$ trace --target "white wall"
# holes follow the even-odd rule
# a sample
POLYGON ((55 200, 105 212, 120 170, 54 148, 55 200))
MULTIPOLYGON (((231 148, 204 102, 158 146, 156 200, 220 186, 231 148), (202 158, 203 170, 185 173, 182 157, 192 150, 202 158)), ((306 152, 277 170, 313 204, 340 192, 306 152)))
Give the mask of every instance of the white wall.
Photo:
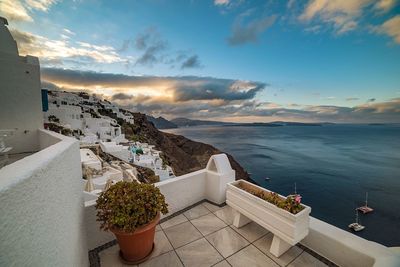
MULTIPOLYGON (((227 182, 231 182, 235 180, 235 174, 233 170, 229 171, 226 169, 219 169, 225 171, 218 176, 217 169, 213 171, 211 176, 207 174, 211 173, 205 169, 203 169, 198 171, 163 181, 155 184, 165 196, 166 201, 168 204, 169 213, 165 215, 162 215, 162 218, 173 214, 202 200, 218 201, 217 204, 222 204, 225 200, 225 193, 226 183, 222 185, 222 188, 218 188, 214 192, 216 193, 206 191, 207 185, 213 179, 218 180, 217 182, 212 181, 217 188, 221 183, 219 180, 223 179, 227 182), (228 173, 232 174, 228 179, 228 173), (219 196, 215 194, 220 194, 219 196)), ((98 226, 99 225, 96 221, 96 211, 94 207, 95 201, 92 199, 85 203, 85 217, 88 236, 88 246, 89 250, 97 247, 112 240, 116 238, 108 232, 101 231, 98 226)), ((220 166, 228 166, 231 168, 227 157, 212 156, 209 161, 217 161, 220 166)))
POLYGON ((164 196, 168 204, 169 214, 162 216, 164 217, 172 214, 181 210, 202 200, 206 199, 206 194, 205 190, 206 186, 206 180, 207 174, 206 170, 199 170, 191 173, 156 183, 156 185, 164 196))
POLYGON ((36 141, 36 129, 43 128, 40 76, 40 68, 38 58, 29 56, 24 57, 20 57, 16 49, 10 49, 16 45, 2 19, 0 19, 0 82, 0 105, 1 109, 0 116, 0 129, 17 129, 11 139, 7 139, 7 145, 14 147, 9 153, 33 152, 38 150, 38 145, 36 141))
POLYGON ((88 266, 88 258, 85 232, 80 160, 79 155, 79 143, 75 139, 66 137, 49 131, 39 130, 39 140, 35 142, 49 147, 0 169, 0 266, 88 266), (58 139, 58 143, 52 144, 58 139))
POLYGON ((400 266, 400 254, 396 253, 388 248, 382 245, 359 237, 341 229, 312 217, 310 217, 310 227, 308 236, 301 242, 302 244, 340 266, 345 267, 365 267, 369 266, 380 267, 396 267, 400 266))
POLYGON ((45 114, 47 119, 49 118, 48 117, 52 115, 56 117, 60 120, 60 123, 64 125, 68 124, 70 125, 72 129, 78 129, 83 130, 83 119, 79 118, 82 113, 81 108, 77 106, 69 105, 59 105, 58 108, 56 104, 49 103, 49 108, 47 112, 45 114))

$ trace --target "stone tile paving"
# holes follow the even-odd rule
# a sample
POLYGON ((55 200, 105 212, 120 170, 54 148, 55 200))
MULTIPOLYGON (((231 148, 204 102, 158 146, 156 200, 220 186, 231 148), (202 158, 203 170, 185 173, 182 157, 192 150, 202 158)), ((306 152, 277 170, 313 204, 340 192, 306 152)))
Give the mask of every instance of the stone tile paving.
MULTIPOLYGON (((294 267, 317 266, 335 266, 330 263, 326 264, 317 256, 300 246, 295 246, 279 258, 274 257, 269 251, 273 235, 257 224, 253 222, 238 229, 232 225, 233 219, 233 210, 228 206, 221 207, 205 202, 197 205, 176 216, 175 216, 160 224, 157 228, 155 239, 155 248, 149 260, 138 266, 201 266, 213 266, 217 267, 240 266, 248 267, 253 266, 265 266, 280 267, 287 266, 294 267)), ((118 255, 119 247, 115 242, 101 247, 102 251, 97 252, 100 259, 100 266, 107 267, 116 267, 129 266, 121 263, 118 255)), ((99 265, 91 262, 94 267, 99 265)))

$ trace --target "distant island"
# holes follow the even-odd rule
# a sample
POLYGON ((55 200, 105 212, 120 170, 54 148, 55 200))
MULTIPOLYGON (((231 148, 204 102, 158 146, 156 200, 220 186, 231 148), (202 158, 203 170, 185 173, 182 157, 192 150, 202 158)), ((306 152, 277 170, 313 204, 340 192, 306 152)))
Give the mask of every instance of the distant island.
POLYGON ((164 119, 166 118, 160 117, 156 118, 148 115, 147 119, 154 124, 155 127, 159 129, 169 129, 181 127, 206 126, 241 126, 264 127, 271 127, 294 126, 320 126, 334 124, 329 122, 313 123, 293 122, 277 121, 265 123, 261 122, 247 123, 239 123, 227 122, 204 120, 198 120, 185 118, 181 117, 170 120, 164 119))
POLYGON ((147 120, 153 123, 156 128, 159 129, 167 129, 178 128, 178 125, 177 125, 173 122, 166 119, 162 117, 161 116, 157 118, 149 115, 147 115, 147 120))

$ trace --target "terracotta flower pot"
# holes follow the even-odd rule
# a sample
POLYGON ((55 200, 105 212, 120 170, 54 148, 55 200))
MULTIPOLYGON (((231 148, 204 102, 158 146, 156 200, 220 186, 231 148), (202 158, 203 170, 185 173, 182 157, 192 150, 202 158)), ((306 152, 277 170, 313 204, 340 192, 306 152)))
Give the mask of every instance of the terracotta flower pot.
POLYGON ((142 226, 138 228, 133 232, 127 232, 114 228, 110 229, 115 235, 117 239, 120 249, 120 257, 123 262, 127 264, 137 264, 143 262, 149 258, 154 248, 154 242, 155 230, 156 226, 160 219, 160 214, 156 214, 158 215, 150 222, 146 225, 142 226))

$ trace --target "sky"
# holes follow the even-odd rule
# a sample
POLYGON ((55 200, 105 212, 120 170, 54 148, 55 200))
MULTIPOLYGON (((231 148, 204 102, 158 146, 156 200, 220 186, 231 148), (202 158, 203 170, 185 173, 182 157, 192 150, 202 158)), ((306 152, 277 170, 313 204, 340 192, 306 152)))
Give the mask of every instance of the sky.
POLYGON ((45 88, 95 93, 128 109, 170 119, 175 117, 240 122, 296 121, 307 122, 323 121, 351 123, 400 122, 400 0, 306 0, 302 1, 198 0, 129 0, 111 1, 103 0, 0 0, 0 15, 8 19, 8 27, 18 44, 20 54, 38 56, 40 60, 42 84, 45 88))

